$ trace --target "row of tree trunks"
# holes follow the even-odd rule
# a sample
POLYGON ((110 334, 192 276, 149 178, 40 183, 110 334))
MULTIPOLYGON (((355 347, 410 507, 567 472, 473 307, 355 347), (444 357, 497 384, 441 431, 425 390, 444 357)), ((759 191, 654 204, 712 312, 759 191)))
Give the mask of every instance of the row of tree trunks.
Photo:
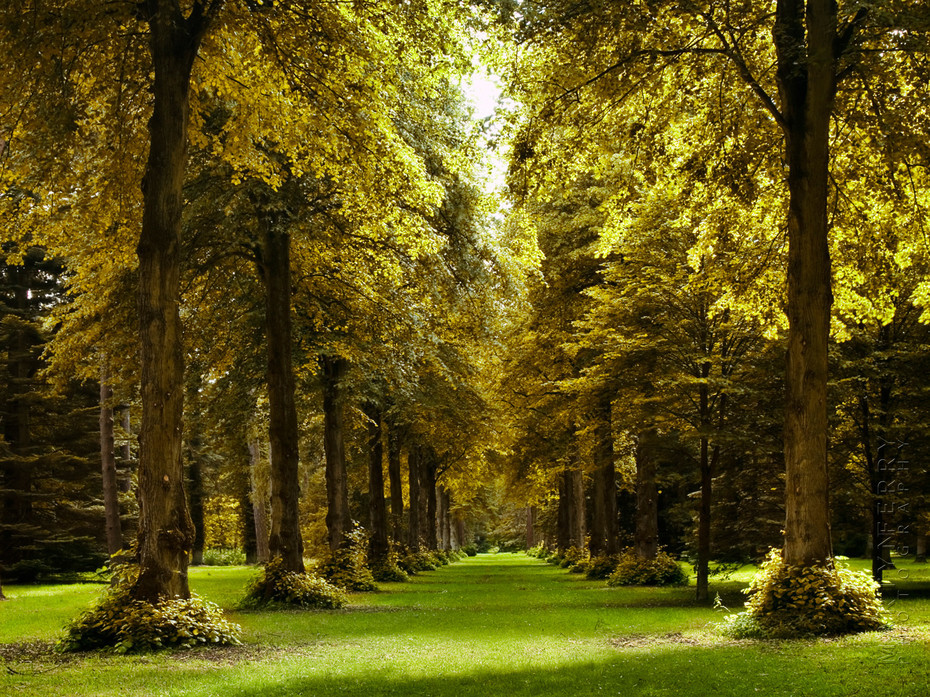
POLYGON ((421 449, 413 444, 408 450, 408 500, 409 504, 408 515, 407 545, 411 551, 416 552, 421 550, 421 507, 419 503, 421 499, 420 493, 421 483, 421 468, 420 464, 421 456, 421 449))

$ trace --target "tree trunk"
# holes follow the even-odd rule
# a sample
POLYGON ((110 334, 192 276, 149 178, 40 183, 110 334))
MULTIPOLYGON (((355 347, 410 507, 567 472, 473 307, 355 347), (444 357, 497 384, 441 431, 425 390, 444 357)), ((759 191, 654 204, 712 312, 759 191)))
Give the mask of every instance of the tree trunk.
POLYGON ((442 486, 439 491, 439 513, 441 550, 448 551, 452 550, 451 533, 451 516, 450 511, 451 499, 449 491, 442 486))
POLYGON ((915 563, 926 563, 927 559, 927 534, 923 531, 918 531, 916 537, 916 544, 915 563))
POLYGON ((200 452, 202 445, 199 437, 194 437, 190 441, 188 450, 190 454, 188 467, 190 512, 192 523, 194 527, 194 536, 191 561, 192 565, 198 566, 203 564, 203 556, 205 544, 205 529, 204 494, 202 464, 200 458, 200 452))
POLYGON ((342 358, 330 356, 320 356, 323 387, 324 439, 328 509, 326 519, 330 549, 334 552, 343 546, 346 540, 346 536, 351 530, 351 519, 348 501, 348 489, 344 442, 344 410, 342 390, 342 384, 348 363, 342 358))
POLYGON ((267 384, 269 404, 270 475, 271 491, 271 527, 269 537, 269 554, 272 559, 281 558, 284 570, 304 573, 303 550, 299 521, 299 449, 294 374, 292 369, 290 236, 279 229, 281 223, 277 213, 263 212, 259 216, 262 227, 262 257, 260 267, 265 293, 265 319, 267 362, 267 384))
POLYGON ((258 441, 251 441, 248 446, 250 455, 250 473, 251 499, 255 529, 256 551, 256 559, 258 563, 266 563, 270 560, 269 543, 267 499, 266 487, 260 485, 258 471, 261 459, 261 453, 258 441))
POLYGON ((594 476, 592 523, 589 546, 591 556, 616 554, 619 550, 619 528, 613 443, 612 422, 612 395, 605 391, 601 396, 596 415, 594 460, 597 467, 594 476))
POLYGON ((526 527, 525 538, 526 548, 529 549, 535 547, 536 543, 535 533, 536 511, 535 507, 530 506, 526 508, 526 527))
POLYGON ((424 467, 421 482, 421 493, 425 501, 425 517, 426 523, 424 531, 427 549, 436 551, 438 544, 437 519, 437 465, 434 454, 430 451, 428 456, 421 461, 424 467))
POLYGON ((421 539, 420 492, 421 450, 418 445, 412 445, 408 451, 408 485, 409 493, 408 497, 409 507, 408 546, 414 552, 419 552, 421 539))
POLYGON ((647 559, 654 559, 658 552, 658 515, 655 456, 653 451, 654 443, 654 432, 648 431, 640 435, 635 451, 636 469, 636 513, 634 539, 634 548, 637 555, 647 559))
POLYGON ((784 120, 789 198, 788 225, 788 302, 787 400, 785 425, 786 511, 784 559, 787 565, 832 565, 828 491, 827 450, 827 393, 829 324, 832 299, 827 216, 829 160, 829 130, 836 86, 836 0, 777 0, 774 36, 777 59, 777 76, 784 120))
POLYGON ((106 533, 108 552, 111 556, 119 552, 123 548, 114 443, 114 431, 113 410, 111 404, 112 396, 107 365, 105 358, 101 367, 100 388, 100 414, 99 418, 102 476, 102 484, 106 533))
POLYGON ((464 520, 460 517, 456 517, 454 521, 455 527, 455 535, 458 547, 462 547, 466 545, 466 537, 464 520))
POLYGON ((384 493, 383 460, 382 419, 380 409, 372 403, 367 403, 364 407, 364 412, 368 418, 369 482, 369 516, 370 520, 369 561, 373 563, 382 563, 387 559, 389 550, 387 517, 384 493))
POLYGON ((568 472, 563 470, 558 476, 558 499, 556 531, 556 545, 559 552, 565 552, 571 545, 570 517, 571 499, 568 472))
POLYGON ((153 111, 149 121, 150 148, 143 183, 142 228, 136 252, 139 260, 138 312, 140 329, 142 418, 139 440, 139 500, 140 510, 138 534, 139 575, 132 592, 134 598, 154 603, 163 598, 189 597, 187 567, 193 540, 193 527, 187 507, 182 459, 183 345, 179 306, 180 257, 179 252, 184 177, 187 157, 190 74, 201 41, 213 16, 208 12, 193 12, 188 20, 183 17, 178 0, 148 0, 145 8, 150 30, 150 44, 153 72, 153 111))
POLYGON ((569 510, 570 542, 573 547, 583 551, 585 544, 585 516, 583 471, 577 467, 568 472, 571 505, 569 510))
POLYGON ((389 421, 387 426, 388 440, 388 468, 390 485, 392 534, 393 541, 400 544, 403 540, 403 490, 401 472, 401 446, 400 435, 397 428, 389 421))
POLYGON ((251 492, 251 484, 249 478, 244 479, 244 486, 240 491, 239 502, 239 506, 242 518, 242 527, 241 532, 242 546, 245 557, 245 563, 250 565, 258 563, 258 552, 255 520, 251 492))
POLYGON ((125 435, 125 439, 120 447, 120 455, 121 469, 119 482, 119 490, 124 493, 129 493, 132 489, 132 467, 131 444, 131 420, 130 407, 127 405, 120 405, 119 409, 121 426, 125 435))

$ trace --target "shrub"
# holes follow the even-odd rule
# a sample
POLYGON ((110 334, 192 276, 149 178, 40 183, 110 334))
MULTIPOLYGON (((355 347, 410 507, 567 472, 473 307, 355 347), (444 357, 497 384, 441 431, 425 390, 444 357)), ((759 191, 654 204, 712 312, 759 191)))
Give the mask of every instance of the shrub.
POLYGON ((204 550, 203 556, 203 564, 214 566, 225 566, 244 565, 246 561, 245 553, 239 549, 221 548, 212 548, 204 550))
POLYGON ((333 584, 351 591, 367 592, 378 590, 371 570, 367 565, 367 551, 368 539, 364 529, 357 525, 347 534, 344 546, 338 550, 322 565, 321 570, 322 575, 333 584))
POLYGON ((406 571, 399 566, 399 556, 397 547, 393 542, 390 546, 387 557, 379 562, 372 563, 371 567, 372 575, 375 581, 382 582, 403 582, 408 580, 408 575, 406 571))
POLYGON ((245 597, 239 607, 250 608, 285 606, 296 606, 312 609, 339 609, 349 603, 344 591, 315 574, 288 571, 283 568, 282 560, 278 557, 266 564, 261 573, 252 580, 247 587, 245 597))
POLYGON ((588 579, 597 580, 601 580, 609 578, 616 569, 619 560, 618 556, 599 555, 599 556, 591 558, 588 562, 585 572, 588 579))
POLYGON ((660 551, 654 559, 649 559, 639 556, 633 549, 628 549, 619 555, 615 569, 609 577, 607 582, 609 586, 623 586, 627 585, 650 586, 685 585, 688 580, 688 575, 682 570, 677 561, 665 552, 660 551))
POLYGON ((728 617, 723 628, 724 632, 734 637, 763 636, 774 638, 817 635, 834 635, 882 629, 888 627, 888 617, 878 594, 879 588, 867 572, 856 572, 843 565, 825 566, 791 566, 784 564, 780 550, 772 549, 746 591, 749 596, 746 613, 728 617))
POLYGON ((113 584, 98 605, 84 613, 66 628, 64 637, 57 642, 56 647, 63 651, 77 651, 107 649, 120 653, 148 651, 171 647, 184 648, 207 644, 226 645, 238 645, 241 628, 225 619, 219 607, 196 596, 166 600, 153 604, 132 598, 130 590, 138 577, 138 564, 122 563, 114 572, 113 584))
POLYGON ((463 546, 462 550, 467 556, 472 557, 476 556, 478 553, 478 547, 473 543, 463 546))
POLYGON ((572 546, 565 550, 561 555, 561 560, 558 564, 563 568, 569 568, 579 562, 586 558, 586 553, 584 549, 572 546))
POLYGON ((541 543, 537 545, 526 550, 526 554, 531 557, 538 558, 543 558, 549 553, 541 543))

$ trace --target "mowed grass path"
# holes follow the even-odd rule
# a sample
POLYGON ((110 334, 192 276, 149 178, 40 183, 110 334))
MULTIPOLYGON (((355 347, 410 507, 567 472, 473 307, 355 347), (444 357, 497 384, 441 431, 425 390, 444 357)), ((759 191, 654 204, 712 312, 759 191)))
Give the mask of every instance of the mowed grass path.
MULTIPOLYGON (((127 657, 93 654, 70 656, 50 655, 41 643, 28 647, 22 643, 52 641, 65 619, 93 601, 97 588, 86 586, 8 587, 12 600, 0 606, 0 695, 223 695, 457 695, 734 695, 917 695, 930 693, 930 649, 926 642, 930 613, 929 601, 910 598, 897 606, 908 608, 908 619, 900 630, 832 640, 781 642, 731 642, 712 631, 722 614, 691 602, 693 589, 612 589, 522 555, 483 555, 416 576, 405 584, 384 584, 380 593, 355 595, 349 609, 335 612, 231 612, 244 629, 245 646, 127 657)), ((192 585, 202 595, 231 610, 252 570, 206 568, 193 570, 192 585)), ((736 582, 725 588, 737 603, 736 582)))

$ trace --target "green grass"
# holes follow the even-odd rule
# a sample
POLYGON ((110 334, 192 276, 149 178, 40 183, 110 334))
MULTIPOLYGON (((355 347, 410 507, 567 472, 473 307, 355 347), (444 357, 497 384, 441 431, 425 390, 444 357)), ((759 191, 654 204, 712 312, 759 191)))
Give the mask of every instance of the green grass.
MULTIPOLYGON (((895 606, 907 610, 908 618, 899 630, 830 640, 781 642, 731 642, 712 631, 722 613, 692 602, 693 589, 610 588, 519 554, 482 555, 411 578, 407 584, 383 584, 380 593, 353 596, 348 610, 324 612, 231 612, 233 619, 243 625, 245 646, 126 657, 95 655, 60 656, 48 653, 46 644, 26 645, 22 642, 51 642, 65 621, 93 602, 99 586, 8 586, 9 601, 0 608, 0 674, 0 694, 21 695, 319 695, 556 695, 622 694, 627 695, 776 695, 919 694, 930 681, 926 644, 930 622, 930 603, 921 590, 930 587, 930 569, 904 562, 913 572, 895 606)), ((233 608, 252 570, 237 566, 193 569, 193 590, 227 608, 233 608)), ((751 569, 742 569, 730 579, 713 584, 727 603, 736 610, 751 569)))

